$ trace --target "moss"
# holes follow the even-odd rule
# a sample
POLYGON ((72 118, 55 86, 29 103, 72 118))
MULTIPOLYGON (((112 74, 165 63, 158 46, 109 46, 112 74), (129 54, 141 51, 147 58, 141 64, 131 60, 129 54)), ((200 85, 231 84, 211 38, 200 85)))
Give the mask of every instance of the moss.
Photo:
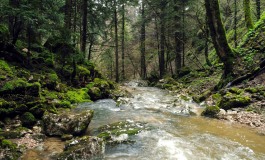
POLYGON ((220 112, 220 108, 216 106, 207 106, 202 113, 202 116, 213 117, 214 117, 220 112))
POLYGON ((11 81, 6 82, 0 90, 0 94, 15 94, 28 95, 36 97, 39 97, 40 95, 40 90, 41 86, 39 82, 31 83, 26 82, 24 79, 19 78, 11 81))
POLYGON ((240 94, 244 92, 244 90, 236 87, 233 87, 228 90, 232 93, 239 94, 240 94))
POLYGON ((6 117, 7 116, 13 115, 15 112, 15 108, 16 110, 17 106, 16 102, 12 101, 5 101, 4 99, 0 99, 0 119, 2 119, 6 117))
POLYGON ((87 92, 87 89, 85 88, 81 89, 78 89, 70 91, 69 90, 66 94, 67 101, 68 100, 72 103, 73 103, 89 102, 90 101, 90 97, 87 92))
POLYGON ((23 126, 28 127, 32 127, 37 121, 35 117, 32 113, 28 112, 25 112, 21 117, 21 121, 23 126))
POLYGON ((12 150, 14 150, 18 147, 17 146, 16 144, 11 142, 11 141, 5 139, 1 141, 1 147, 4 148, 8 148, 12 150))
POLYGON ((232 92, 227 92, 223 97, 221 101, 220 102, 219 107, 224 109, 227 110, 233 108, 242 107, 246 106, 251 103, 251 101, 250 97, 242 94, 239 95, 235 94, 230 93, 232 92))
POLYGON ((206 90, 206 91, 201 94, 202 95, 194 96, 192 97, 195 102, 199 103, 205 100, 210 96, 211 92, 211 90, 206 90))
POLYGON ((100 89, 97 87, 93 87, 88 90, 88 94, 90 95, 92 101, 93 100, 94 101, 99 99, 102 98, 102 94, 100 89))
POLYGON ((65 100, 61 101, 57 103, 55 103, 55 107, 58 108, 71 108, 71 102, 67 101, 68 100, 65 100))
POLYGON ((219 93, 215 93, 217 94, 213 94, 212 97, 216 104, 219 105, 219 104, 222 99, 222 95, 219 93))
POLYGON ((4 77, 9 76, 9 77, 13 77, 13 72, 9 65, 3 60, 0 60, 0 75, 4 77))
POLYGON ((77 66, 77 73, 79 77, 91 76, 90 75, 90 70, 89 70, 86 68, 82 66, 77 66))
POLYGON ((95 78, 94 81, 94 86, 99 88, 102 89, 109 89, 110 88, 109 83, 105 80, 99 78, 95 78))

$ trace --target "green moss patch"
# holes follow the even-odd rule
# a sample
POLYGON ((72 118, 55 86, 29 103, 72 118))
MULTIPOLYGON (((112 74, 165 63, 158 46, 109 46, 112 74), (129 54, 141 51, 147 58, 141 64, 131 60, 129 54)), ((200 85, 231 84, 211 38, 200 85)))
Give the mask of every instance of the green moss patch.
POLYGON ((222 98, 222 99, 219 104, 219 107, 224 109, 227 110, 232 108, 243 107, 244 107, 250 104, 251 102, 251 100, 249 96, 242 94, 234 94, 230 92, 227 92, 222 98))
POLYGON ((202 116, 213 117, 214 117, 220 112, 220 108, 216 106, 207 106, 202 113, 202 116))

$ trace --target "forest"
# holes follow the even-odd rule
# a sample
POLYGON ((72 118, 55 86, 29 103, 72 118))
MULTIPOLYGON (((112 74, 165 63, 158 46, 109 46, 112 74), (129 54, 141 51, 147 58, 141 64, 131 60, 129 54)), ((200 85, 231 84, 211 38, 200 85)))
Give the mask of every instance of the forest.
POLYGON ((203 159, 265 159, 265 1, 256 0, 59 0, 1 0, 0 7, 0 160, 33 159, 46 160, 51 159, 193 159, 199 156, 203 159))

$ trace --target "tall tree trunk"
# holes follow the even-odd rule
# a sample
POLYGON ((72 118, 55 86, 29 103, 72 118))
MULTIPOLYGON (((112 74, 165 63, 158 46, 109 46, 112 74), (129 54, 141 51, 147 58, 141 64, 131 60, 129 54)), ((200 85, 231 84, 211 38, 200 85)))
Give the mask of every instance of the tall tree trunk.
POLYGON ((160 35, 160 63, 159 67, 160 69, 160 78, 162 78, 165 74, 165 17, 166 1, 164 0, 162 0, 160 4, 161 9, 160 22, 160 28, 161 26, 160 31, 161 32, 160 35))
POLYGON ((82 35, 81 52, 83 53, 83 57, 85 60, 86 54, 86 50, 87 34, 87 10, 88 4, 87 0, 83 0, 83 11, 82 26, 83 30, 82 35))
POLYGON ((178 13, 179 9, 179 5, 177 4, 177 0, 174 0, 175 6, 174 5, 175 17, 174 15, 175 22, 174 20, 175 26, 175 31, 174 35, 175 45, 175 73, 178 75, 181 69, 181 45, 182 43, 180 39, 181 35, 180 30, 181 26, 180 25, 181 18, 178 13))
MULTIPOLYGON (((21 32, 23 27, 23 23, 21 19, 18 16, 12 15, 8 17, 9 19, 9 31, 11 39, 11 43, 14 44, 17 42, 19 35, 21 32)), ((19 0, 9 0, 9 4, 12 8, 16 8, 20 6, 19 0)))
MULTIPOLYGON (((74 15, 73 30, 75 34, 77 30, 77 0, 74 0, 74 15)), ((76 41, 76 37, 78 36, 74 35, 73 40, 74 46, 76 46, 77 42, 76 41)))
POLYGON ((246 27, 249 29, 253 29, 254 25, 252 19, 250 5, 250 0, 243 0, 243 2, 245 17, 246 27))
POLYGON ((185 4, 184 0, 182 0, 182 66, 185 66, 185 4))
POLYGON ((117 7, 116 0, 114 0, 114 17, 115 33, 115 62, 116 66, 115 66, 116 68, 115 73, 116 73, 115 77, 115 81, 118 82, 119 82, 119 62, 118 47, 118 27, 117 12, 117 7))
POLYGON ((122 75, 122 80, 125 80, 125 4, 123 4, 122 7, 122 31, 121 35, 122 37, 121 36, 122 40, 121 44, 122 58, 122 70, 121 77, 122 75))
POLYGON ((142 19, 141 26, 141 32, 140 43, 141 59, 141 77, 142 79, 146 79, 146 66, 145 51, 145 31, 146 33, 145 28, 145 5, 144 0, 142 1, 141 14, 141 21, 142 19))
POLYGON ((261 5, 260 0, 256 0, 256 6, 257 16, 257 20, 259 20, 261 15, 261 5))
POLYGON ((205 24, 206 22, 205 27, 205 51, 204 51, 206 63, 208 66, 212 66, 212 65, 209 59, 209 28, 207 23, 208 19, 207 21, 207 15, 206 17, 206 21, 205 24))
POLYGON ((223 78, 226 79, 232 76, 233 76, 233 66, 234 56, 233 52, 228 43, 226 37, 226 33, 224 29, 220 14, 219 4, 219 0, 205 0, 206 13, 208 21, 208 24, 210 31, 213 43, 217 54, 220 59, 224 64, 224 71, 223 78))
POLYGON ((234 0, 234 10, 235 8, 234 15, 234 46, 237 47, 238 46, 237 39, 237 0, 234 0))
POLYGON ((71 29, 71 11, 72 3, 71 5, 72 1, 70 0, 65 0, 65 15, 64 20, 65 24, 65 28, 69 30, 71 29))

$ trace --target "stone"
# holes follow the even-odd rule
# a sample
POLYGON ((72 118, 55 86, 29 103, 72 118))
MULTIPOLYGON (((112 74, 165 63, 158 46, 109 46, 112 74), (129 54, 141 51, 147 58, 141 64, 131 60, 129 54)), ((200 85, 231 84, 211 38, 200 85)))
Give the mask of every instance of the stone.
POLYGON ((43 129, 45 134, 49 136, 61 136, 65 134, 78 135, 80 135, 85 132, 93 116, 93 111, 91 110, 88 110, 77 113, 71 112, 70 111, 57 114, 49 113, 44 114, 43 119, 43 129))
POLYGON ((57 160, 71 160, 76 159, 74 160, 93 159, 102 159, 105 149, 105 144, 103 140, 103 139, 96 137, 85 136, 80 138, 79 138, 69 141, 65 146, 64 152, 59 155, 58 156, 57 160))

